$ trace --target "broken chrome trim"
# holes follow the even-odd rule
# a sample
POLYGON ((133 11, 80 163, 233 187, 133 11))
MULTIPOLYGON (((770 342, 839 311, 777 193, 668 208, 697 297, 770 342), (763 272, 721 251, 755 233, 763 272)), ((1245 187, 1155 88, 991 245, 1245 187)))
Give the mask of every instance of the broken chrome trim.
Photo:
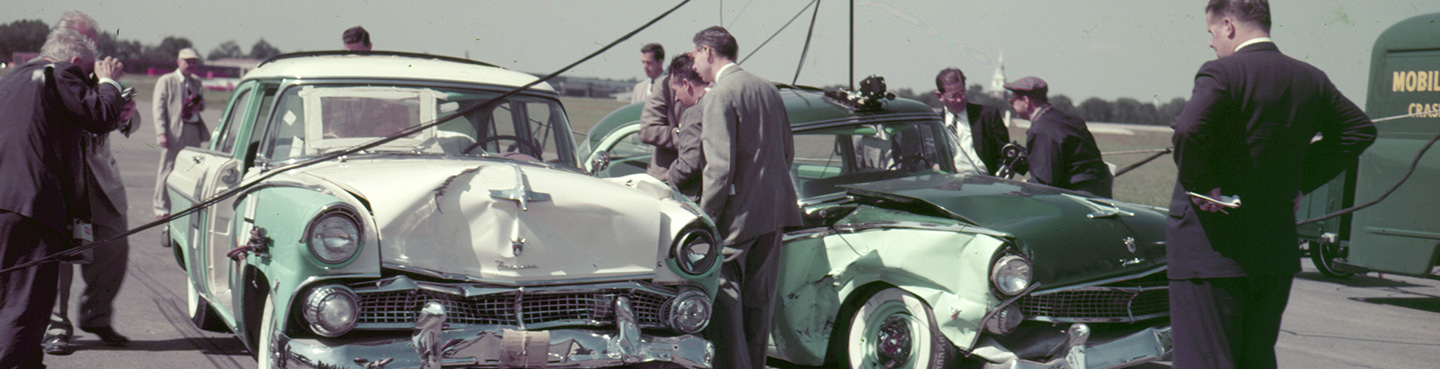
POLYGON ((1068 340, 1062 345, 1051 351, 1058 353, 1056 357, 1043 362, 1021 358, 989 336, 983 337, 971 353, 987 361, 982 367, 986 369, 1047 369, 1054 368, 1099 369, 1124 368, 1163 359, 1169 355, 1173 349, 1170 326, 1152 327, 1127 336, 1097 344, 1088 343, 1090 330, 1084 323, 1075 323, 1067 330, 1068 340))

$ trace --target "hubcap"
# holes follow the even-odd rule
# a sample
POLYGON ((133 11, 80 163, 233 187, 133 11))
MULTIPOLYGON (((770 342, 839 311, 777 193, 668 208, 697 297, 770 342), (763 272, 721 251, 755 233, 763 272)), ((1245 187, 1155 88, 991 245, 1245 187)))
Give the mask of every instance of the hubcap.
POLYGON ((876 351, 878 364, 885 368, 898 368, 904 366, 910 359, 913 338, 910 321, 907 316, 893 315, 886 318, 881 324, 876 335, 876 351))

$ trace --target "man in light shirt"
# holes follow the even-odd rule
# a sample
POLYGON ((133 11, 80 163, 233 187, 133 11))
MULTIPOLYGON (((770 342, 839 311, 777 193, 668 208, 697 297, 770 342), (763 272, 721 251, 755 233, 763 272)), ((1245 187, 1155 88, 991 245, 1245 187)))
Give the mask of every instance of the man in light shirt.
POLYGON ((663 67, 665 53, 663 47, 657 43, 650 43, 643 46, 641 50, 641 60, 643 68, 647 78, 636 84, 632 92, 631 103, 644 102, 664 84, 660 78, 663 72, 663 67))
POLYGON ((966 78, 963 72, 957 68, 948 68, 941 71, 936 78, 937 95, 944 106, 941 114, 949 133, 953 135, 959 145, 955 149, 955 166, 960 173, 971 172, 993 175, 1000 165, 1002 147, 1009 141, 1008 130, 1002 122, 1000 109, 969 102, 966 92, 966 78))

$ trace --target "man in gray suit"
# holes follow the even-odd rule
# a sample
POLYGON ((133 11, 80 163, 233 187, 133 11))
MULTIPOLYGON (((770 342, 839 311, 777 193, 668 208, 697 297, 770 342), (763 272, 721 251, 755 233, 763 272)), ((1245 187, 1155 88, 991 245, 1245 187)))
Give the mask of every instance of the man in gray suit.
POLYGON ((194 75, 195 70, 200 64, 199 55, 194 49, 184 48, 178 54, 176 71, 163 75, 157 80, 153 96, 153 118, 158 137, 157 142, 163 151, 156 179, 155 195, 153 204, 157 218, 169 215, 169 200, 165 192, 165 181, 174 165, 174 161, 180 150, 188 146, 200 146, 202 142, 209 138, 209 132, 200 116, 205 107, 201 83, 198 76, 194 75))
POLYGON ((779 248, 784 227, 801 225, 800 213, 789 172, 794 156, 793 138, 785 108, 778 90, 773 83, 743 70, 734 63, 738 50, 736 40, 723 27, 713 26, 694 35, 694 70, 712 86, 702 102, 702 148, 706 162, 702 172, 701 208, 715 219, 723 237, 723 245, 741 252, 722 266, 722 280, 709 335, 716 346, 715 368, 764 368, 767 342, 779 263, 779 248))

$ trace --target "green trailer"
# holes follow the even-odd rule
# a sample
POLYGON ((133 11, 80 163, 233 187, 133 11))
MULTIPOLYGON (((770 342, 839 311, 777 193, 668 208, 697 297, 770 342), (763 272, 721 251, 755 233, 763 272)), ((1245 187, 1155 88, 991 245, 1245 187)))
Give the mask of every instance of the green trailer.
POLYGON ((1366 112, 1376 123, 1379 133, 1376 141, 1360 158, 1358 165, 1307 197, 1298 215, 1302 221, 1371 202, 1375 204, 1349 214, 1299 226, 1301 241, 1308 249, 1317 268, 1326 275, 1340 277, 1373 271, 1440 279, 1440 211, 1434 208, 1440 201, 1440 193, 1433 186, 1440 181, 1440 153, 1428 149, 1440 134, 1440 12, 1413 17, 1393 25, 1378 37, 1373 49, 1366 112))

